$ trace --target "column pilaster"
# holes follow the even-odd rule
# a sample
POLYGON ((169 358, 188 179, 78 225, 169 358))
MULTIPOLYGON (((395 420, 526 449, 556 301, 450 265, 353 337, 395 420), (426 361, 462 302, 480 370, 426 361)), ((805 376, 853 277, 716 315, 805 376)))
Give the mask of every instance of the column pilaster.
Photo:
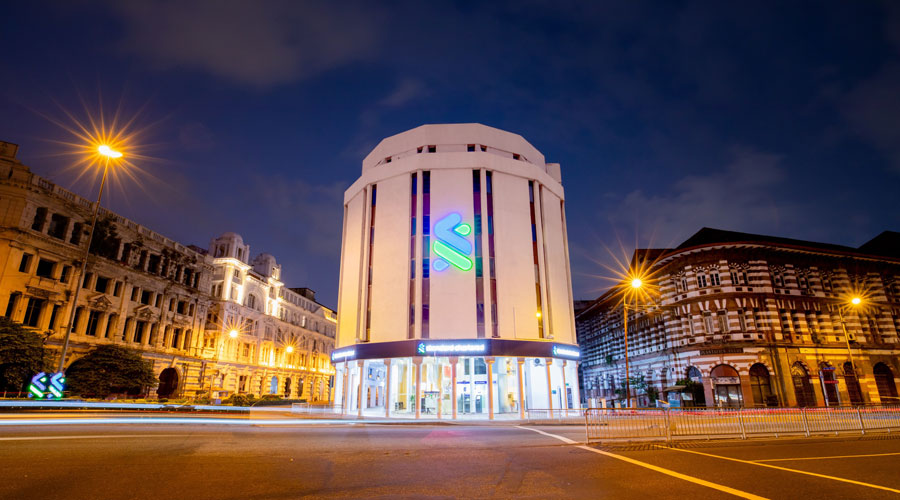
POLYGON ((546 358, 546 368, 547 388, 548 408, 550 411, 550 416, 552 417, 553 408, 552 391, 551 368, 553 361, 551 358, 546 358))
POLYGON ((456 420, 458 415, 457 390, 457 371, 458 357, 450 357, 451 371, 451 383, 452 415, 452 419, 456 420))
POLYGON ((385 417, 388 418, 390 417, 391 401, 391 359, 385 359, 384 363, 386 367, 385 392, 384 400, 385 408, 385 417))
POLYGON ((495 360, 491 357, 486 357, 485 361, 487 365, 487 375, 488 397, 489 417, 490 421, 494 419, 494 399, 493 376, 493 365, 495 360))
POLYGON ((525 408, 524 385, 523 372, 525 360, 524 358, 517 358, 517 368, 518 390, 519 411, 519 415, 520 419, 525 419, 525 408))

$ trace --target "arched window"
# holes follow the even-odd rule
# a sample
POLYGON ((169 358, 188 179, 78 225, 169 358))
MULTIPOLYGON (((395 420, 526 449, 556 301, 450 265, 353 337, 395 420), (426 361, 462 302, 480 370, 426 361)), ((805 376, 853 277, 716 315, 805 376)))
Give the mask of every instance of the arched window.
POLYGON ((840 404, 838 395, 837 380, 835 372, 835 368, 826 362, 822 362, 819 367, 819 373, 824 395, 828 406, 836 406, 840 404))
POLYGON ((715 367, 711 372, 711 381, 714 387, 714 396, 717 406, 739 407, 743 405, 741 386, 739 375, 736 369, 732 366, 723 364, 715 367))
POLYGON ((759 363, 752 365, 749 371, 750 382, 754 400, 754 404, 759 406, 768 405, 772 402, 772 398, 775 398, 773 406, 777 406, 777 399, 772 392, 770 376, 769 372, 765 365, 759 363))
POLYGON ((700 371, 697 367, 691 366, 686 369, 686 388, 682 392, 682 399, 685 406, 690 406, 701 407, 706 406, 704 387, 702 381, 702 375, 700 371))
POLYGON ((882 403, 895 403, 900 402, 898 399, 898 394, 892 371, 885 363, 879 362, 874 366, 873 371, 878 392, 882 403))
POLYGON ((852 364, 849 361, 844 363, 843 368, 845 381, 850 399, 850 403, 853 405, 859 405, 863 403, 862 395, 858 380, 852 364))
POLYGON ((816 406, 816 401, 812 386, 809 379, 809 374, 805 367, 800 362, 796 362, 791 369, 791 373, 794 390, 797 401, 797 405, 801 407, 812 406, 816 406))
POLYGON ((245 302, 245 306, 258 311, 260 303, 259 299, 253 294, 248 294, 245 302))

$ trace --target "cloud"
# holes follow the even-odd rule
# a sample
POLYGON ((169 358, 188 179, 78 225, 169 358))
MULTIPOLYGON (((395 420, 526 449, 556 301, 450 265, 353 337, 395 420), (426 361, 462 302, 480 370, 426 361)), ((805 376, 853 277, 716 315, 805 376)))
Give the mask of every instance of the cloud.
POLYGON ((900 173, 900 91, 900 15, 900 8, 895 3, 885 2, 884 35, 888 42, 893 45, 893 57, 889 58, 872 76, 857 83, 845 96, 841 106, 841 110, 859 137, 879 149, 887 158, 894 172, 900 173))
POLYGON ((182 68, 201 71, 245 85, 265 87, 301 80, 362 58, 377 45, 376 27, 381 14, 366 3, 349 5, 326 2, 271 0, 262 4, 237 0, 151 0, 139 2, 114 2, 110 4, 114 12, 122 17, 125 27, 124 51, 138 55, 160 69, 182 68))
POLYGON ((185 124, 180 127, 178 137, 181 144, 187 149, 193 151, 207 151, 212 149, 215 144, 215 139, 213 134, 206 125, 200 122, 191 122, 185 124))
POLYGON ((262 177, 258 176, 252 179, 252 189, 248 190, 248 203, 262 203, 262 208, 259 212, 266 220, 262 223, 271 229, 273 234, 307 257, 316 256, 333 257, 337 263, 335 251, 341 247, 341 235, 343 224, 343 193, 348 184, 342 181, 329 184, 314 184, 302 179, 287 179, 279 176, 271 177, 262 177))
POLYGON ((722 229, 777 235, 779 227, 800 228, 808 213, 806 207, 794 201, 792 197, 779 195, 780 187, 787 177, 778 155, 743 149, 734 150, 732 161, 720 170, 704 175, 691 175, 675 181, 669 190, 660 194, 650 195, 639 189, 631 192, 621 198, 611 198, 614 208, 609 218, 614 226, 637 225, 640 240, 659 246, 676 245, 704 226, 722 229))
POLYGON ((860 83, 846 95, 842 108, 844 114, 855 131, 862 139, 876 147, 883 152, 889 161, 893 170, 900 173, 900 91, 900 64, 895 62, 885 66, 874 76, 860 83))
POLYGON ((402 106, 417 99, 427 96, 429 92, 424 83, 420 80, 408 78, 400 81, 396 88, 379 102, 380 106, 394 108, 402 106))

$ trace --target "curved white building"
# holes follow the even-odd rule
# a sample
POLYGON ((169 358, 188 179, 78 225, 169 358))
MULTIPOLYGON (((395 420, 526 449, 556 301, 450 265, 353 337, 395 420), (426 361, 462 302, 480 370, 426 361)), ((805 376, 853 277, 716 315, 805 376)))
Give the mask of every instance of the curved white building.
POLYGON ((361 415, 432 416, 448 418, 474 414, 488 419, 499 413, 522 417, 527 409, 565 409, 579 402, 576 364, 580 355, 575 339, 563 191, 559 164, 545 163, 544 156, 519 135, 478 124, 425 125, 383 140, 363 161, 361 177, 345 192, 337 346, 331 357, 337 369, 335 397, 345 412, 361 415))

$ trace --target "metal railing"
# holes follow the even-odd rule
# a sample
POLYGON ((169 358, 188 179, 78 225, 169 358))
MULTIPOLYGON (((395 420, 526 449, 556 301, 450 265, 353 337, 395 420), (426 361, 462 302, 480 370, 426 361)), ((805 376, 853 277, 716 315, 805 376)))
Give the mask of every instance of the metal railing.
POLYGON ((532 423, 570 423, 574 424, 581 423, 584 419, 586 410, 574 408, 572 409, 525 409, 525 419, 532 423))
POLYGON ((584 410, 584 418, 588 443, 609 440, 634 440, 671 442, 675 440, 704 439, 746 439, 753 436, 775 436, 794 435, 809 436, 813 434, 865 433, 869 431, 885 431, 900 430, 900 405, 805 408, 742 408, 612 409, 595 408, 584 410))

